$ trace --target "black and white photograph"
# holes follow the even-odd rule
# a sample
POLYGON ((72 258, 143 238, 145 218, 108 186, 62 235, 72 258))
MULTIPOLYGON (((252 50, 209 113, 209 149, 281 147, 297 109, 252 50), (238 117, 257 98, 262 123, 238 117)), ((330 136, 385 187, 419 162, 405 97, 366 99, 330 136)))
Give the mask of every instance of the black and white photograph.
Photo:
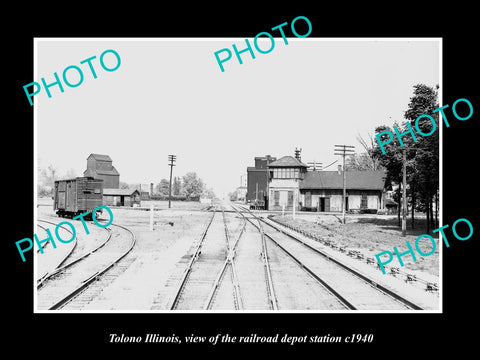
MULTIPOLYGON (((163 12, 132 8, 130 15, 81 17, 74 12, 64 12, 65 27, 50 21, 26 26, 7 43, 14 45, 5 104, 18 112, 7 123, 5 178, 10 182, 3 206, 10 216, 6 220, 7 294, 13 304, 5 309, 15 316, 8 343, 25 346, 24 331, 56 339, 68 347, 89 346, 111 356, 133 349, 136 356, 192 353, 224 355, 242 347, 253 357, 257 350, 289 355, 306 349, 313 356, 351 351, 359 356, 391 355, 401 349, 433 348, 442 352, 451 345, 473 345, 471 333, 461 327, 471 318, 478 235, 474 165, 478 92, 472 88, 479 71, 473 70, 473 36, 469 9, 451 9, 450 21, 439 21, 439 10, 402 4, 392 11, 367 5, 334 12, 317 9, 236 12, 163 12)), ((24 19, 34 19, 31 8, 24 19)))
MULTIPOLYGON (((42 91, 35 96, 37 195, 37 238, 43 241, 35 253, 36 311, 155 311, 306 311, 329 312, 356 311, 441 311, 441 267, 438 232, 431 241, 415 241, 418 236, 440 226, 439 130, 428 136, 404 134, 406 177, 403 183, 402 147, 377 140, 375 134, 395 126, 405 132, 404 118, 414 119, 439 107, 441 91, 441 39, 295 39, 269 41, 268 37, 255 42, 259 49, 274 48, 269 54, 262 54, 245 39, 51 39, 36 39, 36 78, 41 77, 42 91), (232 58, 221 71, 212 53, 220 49, 231 49, 233 44, 248 51, 236 51, 243 64, 232 58), (106 206, 95 213, 100 226, 91 217, 97 206, 106 206), (408 253, 408 242, 419 249, 408 253), (54 84, 56 70, 61 80, 54 84), (385 259, 374 256, 385 251, 385 259)), ((424 133, 433 126, 427 119, 418 123, 424 133)))

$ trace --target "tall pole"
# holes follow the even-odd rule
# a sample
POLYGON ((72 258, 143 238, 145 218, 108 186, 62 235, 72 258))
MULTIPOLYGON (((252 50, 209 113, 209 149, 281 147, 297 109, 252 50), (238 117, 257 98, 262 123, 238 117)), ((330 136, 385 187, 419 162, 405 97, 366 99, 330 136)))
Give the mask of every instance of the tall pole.
POLYGON ((334 152, 335 150, 335 155, 338 155, 343 156, 343 166, 342 170, 343 176, 343 187, 342 208, 342 221, 344 225, 346 222, 345 215, 346 217, 346 180, 345 163, 345 159, 346 155, 353 155, 354 153, 354 146, 342 145, 335 145, 334 152))
POLYGON ((342 208, 342 219, 344 225, 346 222, 345 216, 346 210, 346 181, 345 162, 345 153, 343 156, 343 164, 342 168, 343 180, 343 189, 342 208))
POLYGON ((406 152, 404 147, 403 149, 403 191, 402 198, 403 202, 402 221, 402 237, 406 237, 406 209, 407 205, 406 192, 406 152))
POLYGON ((169 165, 171 167, 170 172, 169 191, 169 202, 168 207, 171 208, 171 198, 172 180, 172 174, 174 163, 176 160, 176 156, 174 155, 168 155, 169 165))

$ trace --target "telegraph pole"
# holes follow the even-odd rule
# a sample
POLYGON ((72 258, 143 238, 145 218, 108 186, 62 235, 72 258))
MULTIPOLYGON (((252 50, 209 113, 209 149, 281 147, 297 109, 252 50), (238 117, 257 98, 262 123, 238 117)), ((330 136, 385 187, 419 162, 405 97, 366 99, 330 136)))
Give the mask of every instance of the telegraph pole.
POLYGON ((169 165, 171 167, 170 172, 169 192, 169 202, 168 207, 171 208, 171 198, 172 180, 172 174, 173 166, 175 166, 174 163, 176 160, 176 155, 168 155, 169 165))
POLYGON ((337 155, 343 156, 343 166, 342 170, 343 176, 343 187, 342 208, 342 219, 344 225, 346 223, 345 219, 346 207, 346 183, 345 162, 345 156, 348 155, 353 155, 354 153, 354 146, 342 145, 333 145, 335 146, 334 151, 336 156, 337 155))
POLYGON ((316 162, 315 160, 312 162, 308 162, 307 164, 309 169, 314 170, 312 171, 322 170, 322 163, 316 162))
POLYGON ((406 151, 404 146, 403 151, 403 191, 402 198, 403 202, 402 207, 403 207, 402 216, 402 237, 406 237, 406 209, 407 205, 406 192, 406 151))

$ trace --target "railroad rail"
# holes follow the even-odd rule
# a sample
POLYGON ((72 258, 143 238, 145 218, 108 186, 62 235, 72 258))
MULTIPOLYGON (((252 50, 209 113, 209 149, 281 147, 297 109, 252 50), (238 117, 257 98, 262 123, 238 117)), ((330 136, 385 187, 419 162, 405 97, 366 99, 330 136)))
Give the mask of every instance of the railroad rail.
MULTIPOLYGON (((42 243, 41 247, 43 251, 45 249, 47 244, 51 242, 49 241, 48 241, 44 243, 42 243)), ((38 224, 37 223, 37 227, 45 231, 46 232, 47 232, 47 228, 38 224)), ((37 253, 40 253, 40 249, 41 248, 37 249, 37 253)))
POLYGON ((275 294, 275 290, 274 290, 272 277, 267 248, 265 237, 262 226, 260 221, 258 221, 258 227, 253 224, 244 214, 243 212, 239 210, 235 205, 231 204, 231 206, 235 212, 241 215, 245 222, 248 221, 259 230, 261 236, 262 246, 262 257, 264 264, 265 276, 266 278, 267 292, 269 299, 269 303, 272 310, 278 310, 278 300, 275 294))
POLYGON ((186 284, 194 263, 197 259, 199 255, 204 241, 217 211, 214 207, 213 210, 208 211, 212 211, 212 215, 204 231, 201 236, 198 244, 195 249, 193 254, 180 280, 172 298, 169 303, 166 309, 175 310, 178 304, 181 295, 184 290, 186 284))
MULTIPOLYGON (((117 227, 122 229, 129 234, 130 241, 122 252, 111 251, 115 254, 111 256, 107 256, 107 261, 99 266, 96 264, 90 264, 84 265, 87 269, 91 266, 99 269, 93 273, 89 272, 86 278, 84 275, 76 275, 82 277, 82 280, 75 282, 78 284, 73 289, 62 295, 60 299, 56 299, 48 304, 48 310, 56 310, 61 308, 71 301, 77 296, 87 289, 92 283, 103 275, 116 264, 120 262, 133 248, 135 246, 136 240, 135 234, 129 229, 123 226, 116 224, 111 224, 110 227, 117 227)), ((111 239, 112 237, 111 230, 108 230, 110 233, 107 239, 93 250, 85 254, 74 261, 58 269, 51 273, 37 285, 37 291, 45 288, 45 281, 52 281, 56 278, 64 282, 71 282, 72 268, 75 268, 75 265, 79 266, 86 263, 86 259, 92 258, 91 255, 97 252, 99 249, 104 248, 107 243, 111 245, 111 239)))
POLYGON ((268 252, 265 238, 267 238, 275 244, 279 248, 303 270, 307 273, 329 293, 343 305, 347 309, 355 310, 355 307, 324 280, 293 254, 280 244, 270 235, 264 231, 262 224, 263 220, 248 209, 246 210, 252 217, 258 221, 258 226, 247 217, 244 217, 261 232, 262 239, 263 253, 264 255, 266 270, 268 274, 269 293, 272 295, 271 300, 273 310, 278 310, 278 301, 273 288, 273 283, 268 258, 268 252))
MULTIPOLYGON (((372 288, 397 302, 407 309, 419 310, 423 310, 421 307, 409 300, 371 279, 370 278, 338 260, 331 257, 324 252, 316 248, 276 226, 275 226, 254 214, 247 209, 246 209, 252 216, 258 219, 276 231, 282 233, 290 239, 302 245, 302 248, 321 256, 322 259, 333 264, 339 269, 334 271, 340 273, 341 271, 349 273, 363 283, 368 285, 372 288)), ((353 310, 357 307, 351 301, 345 299, 345 295, 341 295, 339 291, 334 289, 332 285, 325 281, 324 281, 331 291, 339 295, 345 300, 348 307, 353 310)), ((305 264, 297 257, 297 263, 306 269, 310 268, 305 264)), ((266 234, 271 240, 281 246, 280 244, 273 239, 270 235, 266 234)), ((284 251, 288 252, 294 256, 292 252, 287 249, 283 246, 284 251)), ((317 273, 310 269, 309 272, 311 271, 315 274, 317 273)))
MULTIPOLYGON (((77 245, 77 238, 75 238, 75 242, 74 247, 70 250, 56 267, 54 271, 47 273, 37 280, 37 289, 43 286, 44 282, 58 273, 64 270, 78 262, 86 258, 101 248, 111 239, 112 234, 110 228, 103 228, 108 234, 106 240, 92 250, 80 256, 76 259, 62 266, 68 258, 70 258, 75 250, 77 245)), ((38 219, 41 221, 56 225, 56 223, 38 219)), ((71 234, 72 234, 71 230, 67 228, 63 228, 71 234)))
POLYGON ((212 289, 205 303, 204 309, 208 310, 212 308, 214 298, 225 276, 227 269, 230 268, 232 275, 232 281, 234 289, 234 294, 233 292, 235 306, 236 310, 243 310, 243 303, 240 290, 234 259, 237 245, 245 229, 246 222, 244 219, 243 225, 233 245, 230 244, 230 236, 225 216, 225 212, 222 207, 222 215, 225 228, 225 234, 227 246, 227 256, 221 269, 212 287, 212 289))
MULTIPOLYGON (((74 241, 72 248, 65 255, 56 266, 56 268, 59 268, 73 252, 75 249, 77 245, 77 237, 75 237, 73 241, 74 241)), ((49 221, 41 219, 37 219, 37 221, 50 224, 53 225, 58 226, 58 223, 56 223, 49 221)), ((44 279, 44 278, 48 277, 49 273, 45 273, 40 279, 37 279, 37 284, 38 286, 38 282, 43 283, 44 279)), ((72 231, 69 228, 62 226, 59 227, 73 235, 72 231)), ((39 226, 45 229, 46 231, 46 228, 37 224, 37 226, 39 226)), ((42 250, 46 247, 42 246, 42 250)), ((50 242, 49 240, 48 243, 50 242)))

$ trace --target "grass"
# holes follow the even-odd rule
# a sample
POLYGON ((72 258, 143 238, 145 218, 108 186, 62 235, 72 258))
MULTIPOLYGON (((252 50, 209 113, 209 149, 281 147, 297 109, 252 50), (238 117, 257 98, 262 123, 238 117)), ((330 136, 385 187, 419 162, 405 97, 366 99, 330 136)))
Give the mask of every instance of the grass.
MULTIPOLYGON (((277 219, 316 235, 326 237, 338 245, 361 251, 367 256, 373 257, 384 250, 394 252, 393 248, 397 246, 399 253, 408 250, 406 241, 410 242, 411 246, 415 249, 415 241, 418 236, 425 233, 426 219, 415 219, 416 228, 412 230, 407 222, 407 236, 403 237, 396 217, 387 218, 369 215, 365 216, 348 216, 344 226, 336 215, 320 215, 316 217, 306 220, 298 217, 294 220, 291 216, 277 216, 277 219)), ((439 272, 439 256, 438 252, 439 244, 438 234, 433 234, 436 242, 436 250, 432 255, 425 257, 417 253, 415 262, 410 254, 402 257, 406 269, 419 270, 438 276, 439 272)), ((425 253, 431 252, 432 245, 427 238, 419 242, 420 249, 425 253)), ((398 260, 395 256, 390 265, 400 267, 398 260)))

